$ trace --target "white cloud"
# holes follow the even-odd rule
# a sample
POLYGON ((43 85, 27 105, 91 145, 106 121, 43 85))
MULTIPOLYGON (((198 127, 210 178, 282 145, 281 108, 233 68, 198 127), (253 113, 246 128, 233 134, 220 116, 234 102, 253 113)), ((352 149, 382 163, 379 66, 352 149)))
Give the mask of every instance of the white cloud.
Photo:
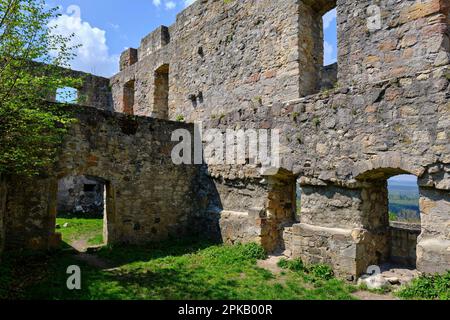
POLYGON ((168 10, 174 9, 176 7, 176 3, 173 1, 169 1, 165 2, 165 8, 168 10))
POLYGON ((329 65, 334 63, 337 62, 337 59, 335 50, 333 46, 326 41, 324 41, 324 65, 329 65))
POLYGON ((166 10, 170 10, 174 9, 178 7, 187 7, 195 2, 197 0, 177 0, 179 1, 171 0, 152 0, 153 5, 157 7, 161 7, 162 4, 166 10))
POLYGON ((324 29, 328 29, 331 25, 332 22, 336 20, 337 16, 336 8, 326 13, 323 17, 323 21, 324 29))
POLYGON ((61 35, 68 36, 74 34, 71 45, 81 44, 81 46, 75 50, 76 55, 75 59, 71 62, 71 68, 82 71, 108 77, 114 75, 118 70, 119 55, 110 55, 109 49, 106 43, 106 31, 100 29, 92 26, 87 22, 82 20, 80 6, 71 5, 67 8, 66 13, 50 21, 49 26, 57 26, 54 32, 61 35))
POLYGON ((195 2, 197 0, 184 0, 184 4, 186 8, 187 7, 195 2))

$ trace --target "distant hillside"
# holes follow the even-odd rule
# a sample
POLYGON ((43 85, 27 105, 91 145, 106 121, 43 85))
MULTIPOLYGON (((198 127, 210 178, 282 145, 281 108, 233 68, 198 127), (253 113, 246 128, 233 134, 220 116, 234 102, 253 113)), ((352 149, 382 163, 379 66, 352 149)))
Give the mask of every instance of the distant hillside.
POLYGON ((416 221, 420 220, 419 197, 419 191, 417 183, 412 183, 396 181, 390 181, 388 186, 389 194, 389 211, 396 216, 398 220, 416 221))

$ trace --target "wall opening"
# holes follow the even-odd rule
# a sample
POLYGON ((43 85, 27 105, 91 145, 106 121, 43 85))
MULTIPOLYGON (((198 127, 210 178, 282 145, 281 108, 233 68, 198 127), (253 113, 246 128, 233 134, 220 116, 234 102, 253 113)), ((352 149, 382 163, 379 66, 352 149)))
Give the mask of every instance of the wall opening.
POLYGON ((57 88, 56 94, 55 101, 59 103, 76 104, 78 103, 79 98, 79 94, 77 89, 70 87, 65 87, 61 88, 57 88))
POLYGON ((169 65, 165 64, 158 68, 155 72, 154 93, 153 116, 160 119, 168 119, 169 111, 168 112, 169 106, 169 65))
POLYGON ((123 113, 127 114, 132 115, 134 114, 135 94, 135 82, 134 80, 130 80, 124 85, 123 94, 123 113))
POLYGON ((59 180, 58 185, 56 209, 56 223, 55 227, 56 231, 62 235, 63 246, 67 247, 70 246, 81 252, 92 246, 100 246, 107 243, 107 216, 110 193, 110 184, 103 179, 89 176, 69 176, 59 180))
POLYGON ((394 270, 399 268, 416 269, 416 261, 417 239, 421 232, 421 227, 419 201, 419 191, 417 178, 400 169, 387 168, 379 169, 364 173, 358 178, 367 182, 368 186, 363 189, 362 198, 362 210, 364 226, 371 234, 373 238, 372 244, 366 247, 366 254, 368 261, 381 267, 382 271, 394 270))
POLYGON ((416 175, 399 175, 388 179, 388 186, 389 215, 390 231, 390 259, 392 262, 414 267, 417 259, 416 253, 417 239, 421 232, 421 224, 419 202, 419 189, 416 175))
POLYGON ((337 30, 337 12, 335 8, 323 15, 322 20, 323 48, 321 73, 320 76, 320 90, 328 90, 333 88, 336 86, 338 69, 337 62, 338 45, 337 30))
POLYGON ((337 33, 337 12, 336 7, 323 15, 322 19, 323 25, 323 65, 328 66, 337 63, 338 42, 337 33))
POLYGON ((336 0, 305 0, 300 2, 299 13, 299 26, 298 30, 299 44, 299 52, 300 58, 299 62, 300 72, 300 96, 305 96, 318 93, 323 90, 332 89, 337 81, 337 19, 336 0))

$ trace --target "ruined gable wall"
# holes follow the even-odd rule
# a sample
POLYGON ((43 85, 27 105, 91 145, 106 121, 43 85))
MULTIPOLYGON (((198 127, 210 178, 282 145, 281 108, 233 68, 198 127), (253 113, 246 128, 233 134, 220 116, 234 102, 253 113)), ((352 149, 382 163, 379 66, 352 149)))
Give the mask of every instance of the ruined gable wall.
POLYGON ((20 190, 20 192, 9 193, 6 217, 6 244, 8 248, 20 247, 47 248, 58 244, 58 237, 55 233, 56 197, 58 179, 71 175, 86 175, 103 179, 107 184, 106 214, 108 239, 110 243, 143 243, 162 240, 172 236, 179 236, 188 233, 194 208, 196 204, 193 185, 199 169, 194 166, 177 166, 172 163, 171 152, 175 143, 171 142, 171 134, 175 129, 182 128, 192 131, 192 126, 173 122, 115 114, 90 108, 75 106, 74 110, 79 121, 72 127, 60 151, 56 166, 44 175, 31 179, 14 178, 7 183, 10 190, 20 190))
POLYGON ((261 0, 225 2, 221 0, 211 0, 196 2, 178 15, 176 23, 167 29, 158 29, 144 39, 138 51, 139 61, 122 71, 111 79, 113 91, 115 110, 122 111, 123 84, 132 79, 136 79, 135 114, 151 115, 153 109, 154 71, 163 64, 170 64, 169 112, 171 120, 182 114, 186 120, 203 119, 221 115, 229 110, 242 106, 294 99, 300 97, 299 80, 299 35, 298 1, 291 0, 277 1, 261 0))

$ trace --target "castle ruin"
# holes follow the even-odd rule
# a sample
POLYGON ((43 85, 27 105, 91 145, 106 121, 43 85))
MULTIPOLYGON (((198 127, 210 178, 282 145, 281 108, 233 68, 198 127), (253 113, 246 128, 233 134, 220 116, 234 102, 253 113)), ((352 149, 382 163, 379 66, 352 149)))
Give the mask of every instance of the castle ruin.
POLYGON ((145 37, 137 49, 130 48, 121 55, 119 73, 109 79, 89 75, 79 90, 86 98, 83 104, 72 107, 79 121, 73 125, 61 148, 55 165, 39 177, 3 179, 0 184, 0 246, 7 250, 19 248, 47 249, 59 246, 60 236, 55 229, 58 183, 62 178, 84 176, 96 179, 105 185, 104 233, 108 243, 143 244, 173 236, 194 235, 219 239, 226 243, 257 241, 269 251, 282 249, 307 263, 331 264, 339 277, 358 277, 369 267, 392 259, 393 247, 401 259, 415 259, 417 270, 425 272, 442 272, 450 269, 450 0, 333 0, 247 0, 243 1, 199 0, 178 15, 175 23, 169 27, 162 26, 145 37), (182 128, 194 132, 194 122, 202 123, 203 129, 280 129, 281 166, 272 168, 249 163, 245 165, 174 165, 170 155, 176 143, 171 140, 172 131, 182 128), (416 175, 419 181, 421 222, 420 234, 407 243, 405 250, 398 250, 401 231, 390 228, 388 213, 387 178, 406 173, 416 175), (323 67, 323 14, 337 8, 338 36, 338 64, 323 67), (299 184, 302 190, 301 215, 296 217, 296 189, 299 184))

